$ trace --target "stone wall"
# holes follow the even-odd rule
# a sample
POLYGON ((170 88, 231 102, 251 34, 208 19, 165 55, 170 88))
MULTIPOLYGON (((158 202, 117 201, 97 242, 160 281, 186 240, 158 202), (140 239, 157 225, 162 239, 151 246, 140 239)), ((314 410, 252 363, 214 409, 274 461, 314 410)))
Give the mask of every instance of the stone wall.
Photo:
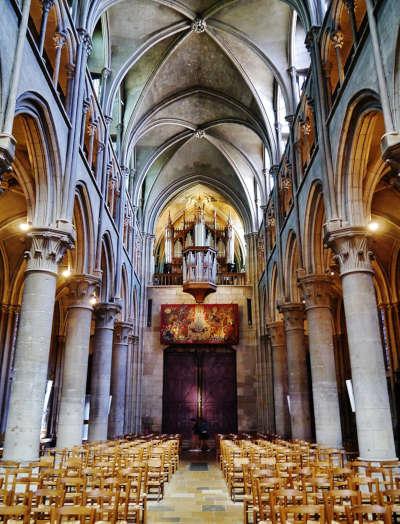
MULTIPOLYGON (((240 331, 240 337, 239 344, 235 347, 237 358, 237 387, 238 431, 256 430, 256 349, 257 345, 254 309, 253 307, 253 326, 248 325, 246 299, 252 297, 252 286, 218 286, 217 292, 206 298, 206 303, 210 304, 227 303, 237 303, 239 307, 240 331)), ((144 360, 143 375, 143 387, 142 418, 144 422, 151 421, 153 431, 160 431, 162 422, 163 370, 163 350, 167 347, 160 344, 160 308, 161 304, 175 303, 173 304, 185 303, 190 304, 195 302, 191 296, 183 292, 181 286, 148 286, 148 298, 153 300, 151 326, 144 329, 144 339, 143 356, 144 360)))

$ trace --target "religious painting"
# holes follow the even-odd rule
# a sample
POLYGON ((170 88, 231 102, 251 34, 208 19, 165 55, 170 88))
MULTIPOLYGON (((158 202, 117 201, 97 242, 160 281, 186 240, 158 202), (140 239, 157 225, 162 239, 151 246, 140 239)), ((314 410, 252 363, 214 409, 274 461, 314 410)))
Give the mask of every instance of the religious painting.
POLYGON ((237 344, 239 340, 239 329, 238 304, 195 304, 191 305, 183 304, 178 305, 168 304, 161 305, 161 322, 160 339, 162 344, 237 344))

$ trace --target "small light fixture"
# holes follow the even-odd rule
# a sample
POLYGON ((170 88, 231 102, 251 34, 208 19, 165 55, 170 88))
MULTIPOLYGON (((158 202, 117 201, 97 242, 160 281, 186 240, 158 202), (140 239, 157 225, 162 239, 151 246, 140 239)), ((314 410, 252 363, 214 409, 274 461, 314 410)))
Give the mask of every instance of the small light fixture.
POLYGON ((65 269, 61 273, 63 277, 66 278, 70 277, 72 272, 71 271, 69 267, 65 269))
POLYGON ((90 299, 89 301, 92 306, 96 305, 97 303, 97 297, 93 295, 90 299))
POLYGON ((379 228, 379 223, 375 221, 370 221, 372 222, 369 222, 368 226, 367 226, 370 231, 373 232, 377 231, 379 228))
POLYGON ((334 270, 333 272, 332 270, 330 273, 331 276, 334 276, 335 274, 334 270))
POLYGON ((30 225, 28 222, 23 222, 19 224, 19 229, 24 232, 25 232, 29 231, 31 226, 30 225))

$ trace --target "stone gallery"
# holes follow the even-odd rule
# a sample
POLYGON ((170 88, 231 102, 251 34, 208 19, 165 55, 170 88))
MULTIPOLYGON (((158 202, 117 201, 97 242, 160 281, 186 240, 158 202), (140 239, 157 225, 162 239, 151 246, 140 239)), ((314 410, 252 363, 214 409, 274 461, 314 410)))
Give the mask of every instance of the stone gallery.
POLYGON ((201 522, 261 523, 354 521, 360 504, 377 506, 368 518, 388 522, 400 507, 400 231, 400 0, 0 0, 0 521, 47 522, 201 522), (288 495, 281 502, 279 489, 297 490, 291 503, 314 506, 314 510, 288 510, 288 495), (339 513, 336 488, 353 491, 339 513))

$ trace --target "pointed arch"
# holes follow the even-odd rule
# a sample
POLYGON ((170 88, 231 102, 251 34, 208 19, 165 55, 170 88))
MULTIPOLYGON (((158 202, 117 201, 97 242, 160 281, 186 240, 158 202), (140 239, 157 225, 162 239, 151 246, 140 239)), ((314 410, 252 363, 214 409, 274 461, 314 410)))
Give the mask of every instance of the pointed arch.
POLYGON ((336 179, 337 194, 342 196, 339 206, 340 215, 351 225, 364 225, 370 219, 372 197, 379 181, 389 169, 382 158, 380 148, 380 140, 384 132, 384 124, 378 95, 374 91, 366 90, 357 94, 349 104, 343 124, 339 148, 336 179))
POLYGON ((101 250, 101 269, 102 273, 101 296, 101 300, 104 302, 108 302, 114 299, 115 266, 114 253, 110 232, 106 231, 102 237, 101 250))
POLYGON ((286 250, 284 266, 285 297, 290 302, 300 302, 300 293, 297 280, 297 271, 300 267, 300 262, 297 237, 295 233, 292 229, 289 233, 286 246, 286 250))
POLYGON ((61 206, 61 168, 60 149, 57 139, 54 122, 49 106, 42 96, 34 92, 26 92, 18 97, 16 107, 16 116, 14 122, 13 133, 17 140, 16 160, 13 166, 16 177, 24 192, 28 205, 28 217, 35 226, 55 226, 61 206), (28 158, 28 164, 22 161, 23 156, 28 158), (19 158, 19 150, 22 154, 19 158))

